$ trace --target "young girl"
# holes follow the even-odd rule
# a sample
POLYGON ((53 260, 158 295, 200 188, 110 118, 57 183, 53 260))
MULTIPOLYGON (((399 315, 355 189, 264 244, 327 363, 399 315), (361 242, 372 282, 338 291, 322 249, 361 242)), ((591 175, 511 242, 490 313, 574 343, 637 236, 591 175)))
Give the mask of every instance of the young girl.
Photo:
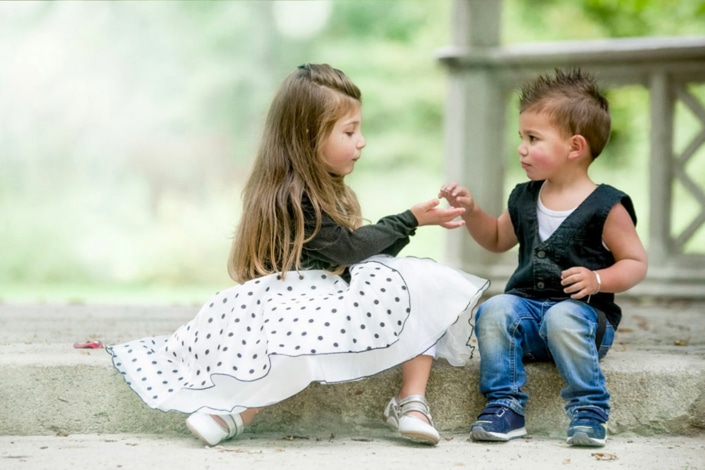
POLYGON ((261 408, 282 401, 307 387, 311 382, 332 383, 362 379, 403 363, 401 388, 384 410, 385 422, 408 438, 435 446, 439 440, 424 394, 434 356, 444 357, 453 365, 463 365, 469 357, 470 314, 488 282, 423 258, 395 258, 418 226, 437 224, 446 228, 462 227, 462 208, 439 208, 437 198, 418 204, 401 214, 385 217, 375 224, 362 225, 360 207, 353 191, 343 181, 351 173, 366 143, 361 132, 361 92, 342 72, 327 65, 306 64, 297 68, 283 82, 271 105, 254 167, 244 190, 244 208, 229 260, 229 274, 240 284, 215 294, 193 319, 170 336, 148 338, 108 348, 114 365, 133 389, 150 408, 191 413, 186 426, 208 446, 239 435, 261 408))

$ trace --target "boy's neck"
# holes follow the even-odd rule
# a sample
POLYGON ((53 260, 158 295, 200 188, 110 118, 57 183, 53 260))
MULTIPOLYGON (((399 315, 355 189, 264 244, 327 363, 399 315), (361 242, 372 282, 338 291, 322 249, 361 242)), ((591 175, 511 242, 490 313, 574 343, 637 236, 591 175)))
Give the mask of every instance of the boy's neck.
POLYGON ((573 209, 582 203, 594 190, 597 186, 585 173, 582 177, 562 178, 553 178, 545 180, 542 186, 540 197, 543 205, 549 209, 558 211, 573 209))

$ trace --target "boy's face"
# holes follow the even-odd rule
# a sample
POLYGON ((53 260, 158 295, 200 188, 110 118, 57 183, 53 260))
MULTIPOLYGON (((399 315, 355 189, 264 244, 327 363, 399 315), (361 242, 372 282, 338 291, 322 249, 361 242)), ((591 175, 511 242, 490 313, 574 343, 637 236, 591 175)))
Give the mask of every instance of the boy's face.
POLYGON ((557 174, 568 160, 568 156, 570 149, 570 137, 565 135, 552 123, 547 114, 528 111, 520 113, 519 122, 519 133, 521 140, 518 150, 522 167, 530 179, 536 181, 548 179, 557 174))
POLYGON ((355 162, 360 158, 361 150, 365 147, 366 143, 361 131, 361 123, 362 119, 360 106, 357 106, 352 112, 337 121, 330 135, 323 144, 322 151, 323 159, 328 168, 331 173, 340 176, 345 176, 349 174, 353 171, 355 162))

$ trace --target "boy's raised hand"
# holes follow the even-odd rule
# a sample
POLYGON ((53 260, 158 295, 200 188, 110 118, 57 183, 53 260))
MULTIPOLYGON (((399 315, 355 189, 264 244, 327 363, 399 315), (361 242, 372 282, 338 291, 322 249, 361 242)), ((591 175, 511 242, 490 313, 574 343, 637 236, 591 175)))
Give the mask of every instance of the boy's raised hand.
POLYGON ((439 208, 440 199, 433 199, 415 205, 410 209, 418 221, 419 226, 430 225, 437 225, 449 229, 457 228, 463 226, 465 222, 461 219, 455 220, 465 212, 465 209, 461 207, 439 208))
POLYGON ((452 207, 461 207, 466 209, 466 211, 471 212, 474 208, 475 204, 470 191, 466 188, 456 183, 452 182, 442 186, 437 197, 446 199, 452 207))

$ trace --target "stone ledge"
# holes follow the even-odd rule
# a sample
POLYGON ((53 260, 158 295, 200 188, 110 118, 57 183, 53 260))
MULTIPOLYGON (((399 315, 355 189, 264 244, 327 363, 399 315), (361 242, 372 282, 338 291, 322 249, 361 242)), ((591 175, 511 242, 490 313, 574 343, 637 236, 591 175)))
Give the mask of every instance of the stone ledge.
MULTIPOLYGON (((121 376, 112 368, 109 356, 102 350, 73 350, 70 344, 0 345, 0 397, 0 435, 30 435, 108 433, 153 433, 180 434, 187 433, 181 413, 165 413, 147 408, 125 384, 121 376)), ((661 434, 687 434, 705 429, 705 357, 651 353, 612 351, 602 363, 610 388, 613 410, 609 425, 610 433, 661 434)), ((384 428, 381 418, 384 405, 396 391, 400 380, 400 370, 395 368, 371 378, 345 384, 327 385, 313 384, 301 393, 263 411, 247 431, 301 433, 376 431, 384 428)), ((474 359, 467 367, 455 368, 440 360, 432 371, 427 394, 437 426, 441 432, 465 432, 486 402, 477 390, 478 360, 474 359)), ((529 364, 527 390, 531 397, 527 411, 527 429, 532 435, 563 436, 568 423, 559 394, 564 383, 551 364, 529 364)))

